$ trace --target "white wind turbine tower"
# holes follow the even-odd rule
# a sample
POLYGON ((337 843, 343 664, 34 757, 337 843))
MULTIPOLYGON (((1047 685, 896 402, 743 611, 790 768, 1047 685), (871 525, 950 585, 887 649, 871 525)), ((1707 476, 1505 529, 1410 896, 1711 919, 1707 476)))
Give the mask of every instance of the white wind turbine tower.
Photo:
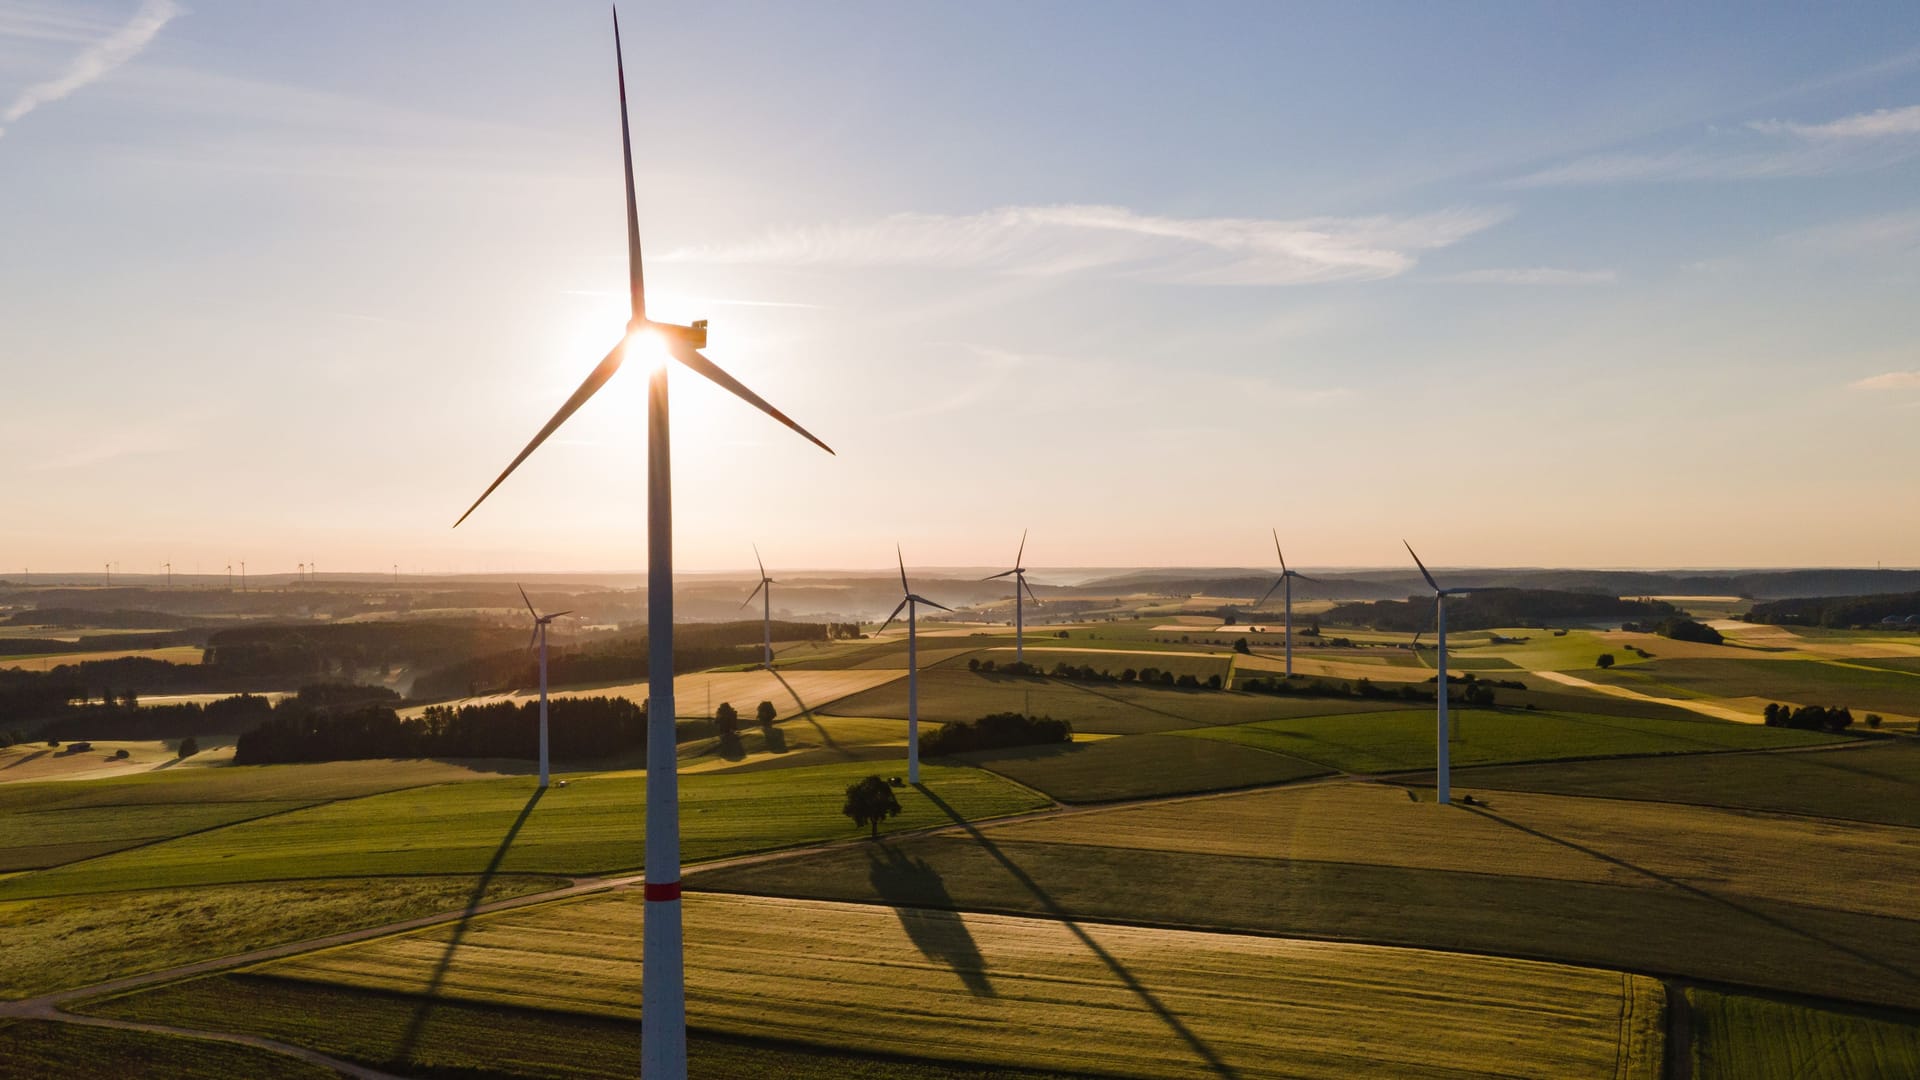
POLYGON ((542 615, 534 608, 523 587, 516 585, 534 621, 534 629, 529 641, 529 650, 537 643, 539 651, 539 788, 545 789, 549 784, 548 685, 548 629, 553 619, 572 613, 568 610, 542 615))
POLYGON ((756 588, 741 605, 743 611, 756 595, 763 595, 763 633, 765 654, 764 665, 767 670, 772 671, 774 666, 771 645, 770 586, 777 583, 767 575, 764 565, 755 545, 754 550, 760 575, 756 588))
POLYGON ((899 563, 903 598, 876 633, 883 631, 898 617, 903 608, 907 611, 908 633, 908 661, 909 700, 908 707, 909 739, 909 762, 908 783, 916 786, 919 782, 919 756, 917 702, 917 605, 924 604, 947 612, 953 610, 912 592, 904 568, 904 559, 897 544, 896 553, 899 563))
POLYGON ((464 521, 514 470, 618 371, 631 346, 651 368, 648 402, 648 559, 649 713, 643 940, 642 1069, 648 1080, 683 1080, 687 1076, 684 966, 680 874, 680 840, 673 688, 673 608, 671 486, 667 356, 679 361, 831 453, 831 449, 699 352, 708 338, 704 319, 685 326, 656 322, 647 316, 622 63, 616 12, 614 25, 620 98, 631 315, 624 334, 564 404, 460 519, 464 521))
POLYGON ((1450 762, 1449 687, 1447 669, 1445 603, 1447 596, 1464 595, 1474 591, 1469 588, 1441 589, 1407 543, 1403 541, 1428 585, 1433 589, 1436 599, 1436 618, 1438 642, 1436 696, 1436 733, 1437 743, 1436 766, 1436 800, 1439 805, 1448 805, 1450 801, 1450 762))
POLYGON ((1022 563, 1027 530, 1023 530, 1022 539, 1016 557, 1014 568, 982 579, 984 581, 994 580, 1012 575, 1016 581, 1015 591, 1016 611, 1016 662, 1024 663, 1023 638, 1023 590, 1037 606, 1041 603, 1024 580, 1026 571, 1022 563))
POLYGON ((1293 653, 1291 605, 1291 585, 1293 578, 1308 581, 1314 580, 1287 568, 1277 535, 1277 529, 1272 532, 1282 571, 1280 576, 1254 606, 1256 610, 1278 589, 1284 586, 1285 622, 1285 674, 1288 679, 1293 677, 1293 653))

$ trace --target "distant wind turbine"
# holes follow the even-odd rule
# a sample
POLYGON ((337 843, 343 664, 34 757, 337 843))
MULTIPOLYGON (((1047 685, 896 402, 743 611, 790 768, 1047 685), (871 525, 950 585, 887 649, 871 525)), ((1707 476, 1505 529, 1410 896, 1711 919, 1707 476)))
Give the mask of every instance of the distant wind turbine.
POLYGON ((1435 595, 1438 650, 1437 656, 1436 723, 1437 752, 1436 757, 1436 775, 1437 803, 1444 806, 1450 804, 1450 761, 1449 690, 1447 664, 1445 604, 1447 596, 1464 595, 1474 591, 1469 588, 1442 589, 1427 570, 1409 544, 1402 540, 1435 595))
POLYGON ((544 790, 549 783, 548 688, 548 629, 554 618, 573 613, 569 610, 542 615, 534 608, 523 587, 516 585, 534 621, 533 633, 529 641, 530 651, 537 642, 539 653, 539 787, 544 790))
POLYGON ((1291 608, 1291 585, 1293 578, 1308 581, 1314 580, 1287 568, 1275 528, 1273 536, 1282 571, 1280 576, 1254 606, 1256 610, 1278 589, 1284 585, 1285 619, 1285 674, 1287 678, 1293 677, 1293 652, 1291 608))
POLYGON ((777 583, 767 575, 764 565, 755 545, 754 550, 760 575, 756 588, 743 602, 740 608, 744 609, 757 594, 763 596, 763 629, 765 653, 764 665, 767 670, 774 670, 773 653, 771 647, 770 586, 777 583))
POLYGON ((703 375, 831 453, 832 449, 698 352, 708 339, 705 319, 685 326, 656 322, 647 316, 617 11, 614 24, 621 116, 631 315, 624 335, 542 429, 460 518, 462 522, 537 448, 615 374, 631 348, 651 365, 648 405, 648 546, 649 708, 643 942, 642 1071, 651 1080, 684 1080, 687 1072, 679 819, 673 689, 673 608, 671 488, 667 355, 703 375))
POLYGON ((1022 539, 1016 556, 1015 565, 1012 569, 981 579, 985 581, 994 580, 1011 575, 1015 577, 1016 624, 1016 662, 1024 663, 1023 638, 1023 589, 1038 607, 1040 603, 1026 582, 1025 575, 1026 571, 1022 563, 1027 530, 1023 530, 1022 539))
POLYGON ((917 696, 917 605, 924 604, 947 612, 951 609, 912 592, 904 568, 904 559, 897 544, 896 552, 904 598, 875 634, 883 631, 897 618, 903 608, 907 611, 908 633, 908 670, 909 692, 908 712, 909 734, 909 784, 919 784, 919 762, 917 696))

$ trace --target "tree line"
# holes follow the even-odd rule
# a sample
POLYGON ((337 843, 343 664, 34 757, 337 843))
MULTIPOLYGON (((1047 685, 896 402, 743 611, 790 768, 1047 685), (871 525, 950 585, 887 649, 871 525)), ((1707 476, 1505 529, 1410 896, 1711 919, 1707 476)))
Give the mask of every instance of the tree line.
POLYGON ((1067 743, 1072 742, 1072 730, 1070 722, 1045 716, 1031 716, 1015 712, 989 714, 971 722, 964 721, 945 724, 922 736, 921 749, 926 756, 935 757, 980 750, 1067 743))
POLYGON ((1758 603, 1744 616, 1748 621, 1780 625, 1796 625, 1835 628, 1878 627, 1888 619, 1903 620, 1920 614, 1920 592, 1902 592, 1861 596, 1793 598, 1758 603))
MULTIPOLYGON (((457 707, 427 707, 418 718, 401 718, 388 702, 362 699, 319 703, 287 698, 266 722, 240 736, 234 753, 236 765, 386 758, 446 757, 538 758, 538 702, 505 702, 457 707)), ((645 752, 647 720, 646 706, 618 697, 554 698, 549 701, 550 754, 555 758, 586 759, 645 752)))
MULTIPOLYGON (((1507 627, 1544 627, 1550 621, 1626 618, 1663 618, 1680 613, 1669 602, 1647 599, 1625 599, 1610 594, 1543 589, 1489 588, 1448 600, 1447 614, 1449 629, 1474 630, 1507 627)), ((1430 629, 1435 613, 1431 597, 1415 597, 1410 599, 1341 603, 1319 616, 1327 624, 1366 627, 1377 630, 1412 633, 1430 629)))

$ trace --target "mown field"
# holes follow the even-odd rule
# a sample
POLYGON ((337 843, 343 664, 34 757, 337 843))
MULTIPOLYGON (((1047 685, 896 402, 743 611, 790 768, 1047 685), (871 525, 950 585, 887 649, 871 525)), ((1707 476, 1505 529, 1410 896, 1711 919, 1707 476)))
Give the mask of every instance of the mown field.
MULTIPOLYGON (((1245 722, 1280 717, 1377 710, 1391 705, 1343 698, 1283 697, 1220 691, 1146 688, 1135 684, 1092 682, 971 672, 952 663, 922 672, 920 680, 920 719, 942 722, 971 721, 991 713, 1009 711, 1046 715, 1071 722, 1075 730, 1100 734, 1138 734, 1245 722)), ((905 718, 907 702, 905 679, 836 701, 821 711, 836 715, 905 718)))
MULTIPOLYGON (((1381 1072, 1399 1076, 1518 1075, 1656 1078, 1662 1057, 1662 997, 1657 983, 1612 972, 1519 961, 1377 947, 749 897, 698 896, 687 902, 689 1023, 701 1029, 812 1043, 858 1052, 897 1053, 903 1046, 937 1060, 1142 1077, 1342 1077, 1381 1072)), ((453 928, 390 938, 266 964, 255 973, 402 993, 630 1018, 638 1014, 641 902, 629 894, 550 905, 475 920, 456 941, 453 928)), ((867 875, 882 890, 923 872, 876 845, 867 875)))
POLYGON ((332 1080, 339 1075, 330 1069, 262 1049, 222 1042, 138 1031, 49 1021, 0 1019, 0 1080, 50 1080, 56 1078, 125 1077, 164 1077, 168 1080, 230 1080, 234 1077, 274 1077, 289 1080, 332 1080))
POLYGON ((466 877, 380 878, 153 890, 93 895, 79 901, 65 897, 0 902, 0 999, 18 999, 264 947, 463 908, 476 899, 484 902, 560 886, 561 879, 516 875, 495 876, 481 890, 478 879, 466 877))
POLYGON ((1836 749, 1782 754, 1709 754, 1532 765, 1483 767, 1455 773, 1454 782, 1471 788, 1526 791, 1728 807, 1920 827, 1920 744, 1904 739, 1860 743, 1836 749))
POLYGON ((1920 1076, 1920 1022, 1909 1016, 1835 1010, 1690 987, 1685 992, 1692 1019, 1691 1075, 1696 1080, 1750 1080, 1762 1077, 1790 1077, 1796 1080, 1848 1080, 1920 1076))
POLYGON ((903 857, 926 866, 921 888, 882 894, 863 878, 866 857, 856 850, 691 874, 689 886, 704 890, 902 903, 1390 943, 1529 957, 1690 977, 1907 1007, 1920 1000, 1920 931, 1908 897, 1885 883, 1920 876, 1920 837, 1907 829, 1766 817, 1706 808, 1476 791, 1490 806, 1442 809, 1386 784, 1324 784, 1092 811, 898 842, 903 857))
MULTIPOLYGON (((1662 754, 1805 746, 1844 740, 1842 736, 1699 719, 1686 720, 1503 709, 1455 709, 1451 715, 1451 752, 1454 765, 1629 754, 1662 754)), ((1434 762, 1435 718, 1430 709, 1392 711, 1270 720, 1175 732, 1179 736, 1220 740, 1292 756, 1343 771, 1364 773, 1431 768, 1434 762)))
MULTIPOLYGON (((784 719, 904 677, 903 665, 889 669, 780 670, 776 673, 761 669, 708 671, 676 676, 674 683, 676 714, 683 718, 707 717, 722 703, 731 703, 742 716, 751 718, 759 701, 771 701, 779 718, 784 719)), ((649 684, 644 682, 601 684, 550 691, 550 697, 623 697, 640 704, 649 698, 649 684)), ((446 706, 479 705, 505 701, 519 702, 538 699, 537 689, 441 702, 446 706)), ((400 710, 401 716, 417 716, 425 706, 400 710)))
POLYGON ((1179 739, 1161 735, 1137 735, 1051 746, 981 752, 965 755, 963 759, 1033 787, 1064 803, 1090 803, 1219 790, 1285 782, 1330 773, 1330 768, 1286 756, 1205 739, 1179 739))
POLYGON ((304 765, 172 770, 130 774, 109 779, 0 784, 0 871, 48 867, 313 805, 423 785, 500 777, 494 766, 524 771, 525 763, 476 762, 465 764, 425 761, 362 761, 304 765))
MULTIPOLYGON (((531 778, 480 781, 401 790, 295 810, 0 881, 0 900, 133 889, 390 874, 597 873, 638 867, 643 855, 645 774, 631 773, 581 777, 538 798, 531 778)), ((844 787, 876 769, 865 762, 838 765, 687 776, 681 786, 683 857, 691 860, 852 835, 852 824, 840 813, 844 787)), ((989 773, 970 768, 931 766, 922 770, 926 790, 901 789, 902 815, 889 821, 888 829, 908 829, 949 822, 952 814, 975 819, 1044 806, 1044 800, 989 773)))
POLYGON ((85 662, 133 658, 145 658, 183 665, 199 665, 205 652, 200 646, 174 646, 146 649, 123 649, 86 651, 83 643, 74 652, 9 656, 4 655, 4 642, 0 642, 0 668, 9 668, 27 671, 50 671, 57 667, 85 662))
POLYGON ((1582 677, 1660 696, 1718 698, 1756 697, 1804 705, 1849 706, 1859 723, 1867 711, 1884 711, 1911 715, 1920 714, 1920 677, 1890 670, 1874 670, 1850 662, 1847 666, 1818 660, 1729 657, 1725 659, 1660 659, 1625 670, 1595 671, 1582 677))

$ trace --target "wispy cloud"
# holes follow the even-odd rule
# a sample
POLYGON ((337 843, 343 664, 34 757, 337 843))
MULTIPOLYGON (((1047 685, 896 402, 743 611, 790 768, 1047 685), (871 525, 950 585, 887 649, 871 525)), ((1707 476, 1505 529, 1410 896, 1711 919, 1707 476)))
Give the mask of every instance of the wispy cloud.
POLYGON ((1435 277, 1435 281, 1451 283, 1478 284, 1546 285, 1590 285, 1611 284, 1618 279, 1613 270, 1577 270, 1543 267, 1527 268, 1492 268, 1461 272, 1435 277))
POLYGON ((1920 134, 1920 105, 1897 108, 1886 108, 1841 118, 1823 123, 1809 124, 1780 120, 1755 121, 1747 125, 1753 130, 1769 134, 1784 134, 1813 139, 1865 139, 1903 136, 1920 134))
POLYGON ((1829 254, 1852 255, 1901 250, 1920 246, 1920 210, 1916 210, 1830 223, 1786 234, 1783 239, 1800 247, 1829 254))
POLYGON ((1920 371, 1893 371, 1857 380, 1848 384, 1848 389, 1864 391, 1881 391, 1920 390, 1920 371))
POLYGON ((1663 181, 1737 180, 1826 175, 1870 169, 1900 161, 1920 152, 1920 105, 1866 112, 1815 124, 1775 119, 1752 121, 1738 128, 1710 130, 1703 141, 1659 152, 1592 154, 1517 177, 1505 186, 1521 188, 1663 181))
MULTIPOLYGON (((102 77, 140 53, 163 27, 182 11, 172 0, 144 0, 129 21, 81 51, 58 76, 25 88, 0 115, 0 137, 5 134, 6 128, 42 106, 62 99, 102 77)), ((52 33, 69 24, 43 21, 36 24, 52 33)))
POLYGON ((1447 246, 1506 218, 1504 210, 1460 209, 1403 217, 1314 218, 1290 220, 1246 218, 1181 218, 1146 215, 1115 205, 1010 206, 971 215, 898 214, 872 221, 781 230, 745 243, 669 251, 664 260, 695 263, 854 266, 918 266, 967 269, 1028 276, 1098 273, 1167 282, 1216 285, 1275 285, 1380 279, 1403 274, 1415 264, 1419 252, 1447 246))

